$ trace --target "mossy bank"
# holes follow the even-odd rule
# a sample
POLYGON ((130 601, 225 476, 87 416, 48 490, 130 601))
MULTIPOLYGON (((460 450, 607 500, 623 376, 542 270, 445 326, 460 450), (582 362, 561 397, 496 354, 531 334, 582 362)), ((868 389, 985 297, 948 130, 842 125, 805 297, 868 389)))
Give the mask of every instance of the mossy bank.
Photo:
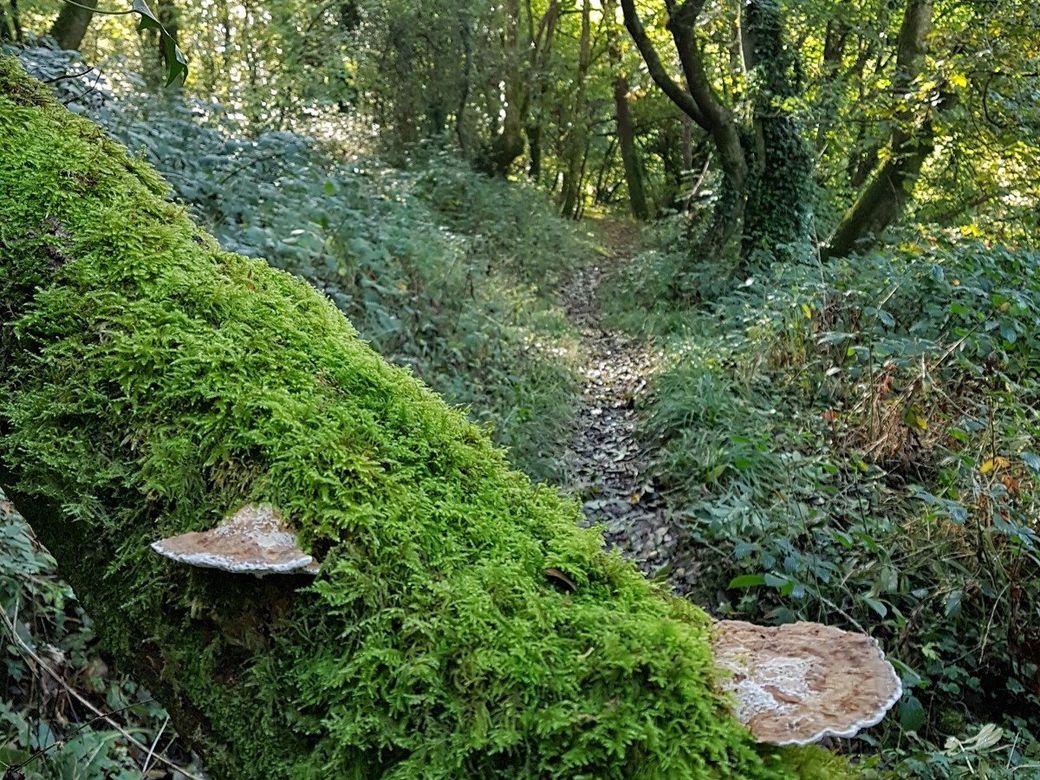
POLYGON ((511 469, 485 435, 403 370, 392 367, 366 346, 332 305, 304 283, 261 262, 224 252, 166 198, 166 186, 149 168, 47 97, 10 58, 0 62, 0 482, 58 560, 118 662, 137 675, 169 709, 178 728, 218 778, 709 777, 756 778, 836 776, 823 751, 779 751, 755 746, 712 691, 707 615, 684 601, 664 596, 630 566, 603 551, 598 534, 576 528, 577 508, 511 469), (161 536, 210 527, 246 501, 273 502, 297 524, 301 543, 322 562, 319 576, 257 578, 181 566, 155 555, 147 545, 161 536), (552 566, 568 573, 577 590, 560 590, 543 573, 552 566))

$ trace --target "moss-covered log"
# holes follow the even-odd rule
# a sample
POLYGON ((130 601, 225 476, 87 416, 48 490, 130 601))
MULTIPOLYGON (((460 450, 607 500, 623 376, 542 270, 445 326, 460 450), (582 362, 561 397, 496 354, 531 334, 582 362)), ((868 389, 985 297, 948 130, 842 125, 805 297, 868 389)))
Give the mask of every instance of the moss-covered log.
POLYGON ((577 508, 511 469, 483 433, 407 373, 375 355, 331 304, 304 283, 257 260, 226 253, 192 223, 156 174, 89 123, 64 111, 9 58, 0 62, 0 483, 57 559, 115 658, 155 693, 215 778, 808 777, 825 754, 756 747, 712 689, 708 617, 683 600, 667 597, 616 556, 604 553, 598 534, 576 528, 577 508), (274 503, 297 525, 301 544, 321 562, 318 577, 237 575, 179 565, 151 552, 149 543, 163 536, 208 527, 248 501, 274 503), (543 573, 551 566, 566 572, 577 590, 562 589, 543 573))

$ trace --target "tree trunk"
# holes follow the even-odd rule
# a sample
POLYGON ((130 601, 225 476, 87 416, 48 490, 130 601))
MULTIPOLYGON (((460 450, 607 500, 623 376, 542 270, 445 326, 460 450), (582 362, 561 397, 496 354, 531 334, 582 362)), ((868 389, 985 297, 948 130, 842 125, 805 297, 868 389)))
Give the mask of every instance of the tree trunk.
POLYGON ((621 154, 632 215, 638 220, 648 220, 653 214, 646 195, 643 172, 635 144, 635 135, 630 112, 627 95, 629 88, 628 80, 620 74, 614 81, 614 95, 619 149, 621 154))
POLYGON ((653 215, 645 191, 644 178, 635 143, 635 134, 628 100, 629 84, 628 79, 623 70, 623 59, 621 45, 614 20, 616 15, 616 3, 612 0, 606 0, 603 5, 607 28, 608 42, 608 52, 611 66, 614 71, 613 91, 618 142, 622 160, 632 215, 639 220, 647 220, 653 215))
POLYGON ((798 90, 794 75, 796 64, 792 49, 785 45, 781 11, 778 0, 747 0, 744 4, 744 16, 741 28, 746 34, 746 69, 759 84, 754 111, 753 142, 746 145, 751 173, 745 217, 743 253, 747 257, 756 249, 764 250, 782 261, 803 251, 808 241, 808 219, 813 195, 812 178, 814 159, 800 128, 784 103, 797 95, 798 90))
POLYGON ((12 40, 20 43, 23 39, 23 31, 21 25, 20 16, 17 4, 17 0, 9 0, 9 20, 3 9, 3 0, 0 0, 0 40, 12 40))
POLYGON ((581 30, 579 42, 579 59, 575 81, 576 91, 574 103, 571 109, 571 119, 566 138, 565 149, 566 155, 561 212, 564 217, 576 218, 579 212, 584 151, 587 147, 588 121, 587 113, 586 88, 587 74, 591 59, 591 0, 583 0, 582 7, 581 30))
POLYGON ((79 50, 80 46, 91 21, 97 4, 97 0, 78 0, 77 4, 64 3, 49 33, 61 48, 69 50, 79 50))
POLYGON ((899 102, 896 125, 892 132, 889 148, 889 157, 876 173, 844 216, 823 251, 824 257, 842 257, 854 252, 866 251, 873 247, 882 233, 901 216, 912 196, 913 189, 922 167, 934 149, 934 131, 932 112, 952 105, 952 96, 932 95, 934 106, 925 106, 923 119, 919 117, 921 110, 913 99, 915 83, 921 72, 927 50, 927 39, 932 26, 933 0, 908 0, 897 43, 897 59, 894 86, 899 102))
POLYGON ((705 5, 704 0, 687 0, 668 3, 668 23, 685 82, 685 89, 670 76, 640 20, 633 0, 621 0, 625 23, 646 63, 649 74, 668 97, 712 138, 722 178, 715 211, 698 254, 726 255, 735 244, 743 261, 758 247, 783 257, 792 247, 808 239, 806 214, 810 206, 812 155, 784 101, 795 93, 791 47, 784 46, 781 10, 777 0, 745 0, 740 27, 747 71, 756 70, 760 87, 751 128, 738 118, 747 112, 725 104, 718 94, 703 62, 703 49, 695 37, 698 18, 705 5))
POLYGON ((10 59, 0 57, 0 393, 0 484, 54 555, 117 663, 156 694, 213 778, 644 777, 793 778, 807 755, 755 747, 715 689, 708 616, 685 601, 664 594, 577 524, 576 506, 513 471, 483 433, 404 371, 381 361, 323 295, 265 263, 224 252, 168 198, 167 187, 146 165, 55 102, 10 59), (292 521, 298 543, 320 562, 319 574, 255 577, 173 563, 148 549, 157 538, 211 527, 244 503, 271 503, 292 521))
POLYGON ((493 136, 485 154, 483 169, 490 175, 503 178, 507 175, 514 161, 523 153, 524 145, 522 108, 526 102, 524 95, 526 86, 521 65, 525 60, 519 32, 520 18, 520 0, 508 0, 504 5, 504 71, 501 76, 504 87, 501 125, 493 136))
POLYGON ((824 42, 817 110, 819 114, 814 145, 817 154, 822 153, 827 144, 827 135, 833 123, 834 116, 840 102, 838 91, 838 75, 850 29, 849 25, 844 20, 832 20, 827 23, 824 42))
POLYGON ((535 123, 527 125, 526 134, 528 141, 529 160, 528 167, 528 176, 532 181, 539 182, 541 178, 542 166, 542 147, 541 143, 542 133, 542 129, 540 124, 535 123))

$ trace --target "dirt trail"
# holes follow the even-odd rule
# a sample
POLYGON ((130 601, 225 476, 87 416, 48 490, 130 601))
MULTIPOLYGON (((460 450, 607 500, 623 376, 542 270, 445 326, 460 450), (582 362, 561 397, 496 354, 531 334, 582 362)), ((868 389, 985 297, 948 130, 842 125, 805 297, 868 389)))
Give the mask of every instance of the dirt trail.
POLYGON ((669 579, 679 590, 688 573, 672 561, 677 538, 663 500, 655 490, 649 471, 647 452, 642 451, 635 434, 636 402, 646 391, 659 362, 659 354, 651 342, 603 328, 600 312, 600 285, 612 270, 639 251, 636 228, 624 223, 603 220, 592 224, 610 254, 577 271, 564 291, 564 304, 581 335, 581 371, 584 388, 576 422, 576 432, 568 453, 569 491, 581 499, 587 521, 602 526, 609 546, 615 546, 651 576, 672 563, 669 579))

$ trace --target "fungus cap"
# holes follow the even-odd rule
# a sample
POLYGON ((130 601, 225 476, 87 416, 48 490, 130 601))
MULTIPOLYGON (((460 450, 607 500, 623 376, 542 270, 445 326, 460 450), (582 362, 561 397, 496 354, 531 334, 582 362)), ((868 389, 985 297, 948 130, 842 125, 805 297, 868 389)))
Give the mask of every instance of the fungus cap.
POLYGON ((212 568, 235 573, 250 573, 258 575, 299 572, 316 573, 318 566, 314 559, 297 546, 294 532, 282 515, 270 505, 247 504, 214 528, 200 532, 191 532, 155 541, 151 546, 157 553, 176 561, 199 567, 212 568))
POLYGON ((805 745, 829 736, 851 737, 860 730, 877 724, 903 693, 900 679, 873 638, 816 623, 802 622, 774 627, 757 626, 743 621, 721 621, 716 624, 713 645, 716 664, 731 674, 721 684, 736 698, 736 715, 759 742, 781 745, 805 745))

